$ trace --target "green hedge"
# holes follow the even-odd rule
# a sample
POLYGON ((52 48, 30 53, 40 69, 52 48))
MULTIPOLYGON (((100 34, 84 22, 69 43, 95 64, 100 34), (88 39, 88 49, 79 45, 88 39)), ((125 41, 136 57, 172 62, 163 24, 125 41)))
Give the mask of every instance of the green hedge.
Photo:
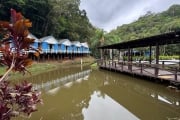
MULTIPOLYGON (((148 61, 149 59, 149 57, 139 56, 133 56, 132 60, 133 58, 133 61, 140 61, 138 60, 144 61, 148 61)), ((125 59, 127 62, 128 58, 129 57, 124 57, 124 61, 125 59)), ((154 58, 155 57, 152 57, 152 61, 154 58)))
MULTIPOLYGON (((179 58, 179 56, 178 55, 175 55, 171 56, 159 56, 159 59, 162 60, 172 60, 173 59, 178 60, 179 58)), ((149 60, 149 57, 139 56, 133 56, 133 59, 132 57, 133 61, 140 61, 138 60, 147 61, 149 60)), ((125 55, 124 60, 126 60, 127 62, 128 58, 127 55, 126 57, 125 55)), ((154 60, 155 59, 152 55, 152 60, 154 60)))
POLYGON ((170 60, 174 59, 178 60, 179 58, 179 56, 178 55, 175 55, 171 56, 160 56, 159 59, 162 60, 170 60))

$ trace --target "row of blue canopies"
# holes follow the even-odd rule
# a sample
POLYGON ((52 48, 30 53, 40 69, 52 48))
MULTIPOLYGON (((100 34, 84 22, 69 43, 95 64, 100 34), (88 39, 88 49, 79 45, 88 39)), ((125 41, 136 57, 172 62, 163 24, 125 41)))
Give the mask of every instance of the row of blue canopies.
MULTIPOLYGON (((68 39, 64 39, 58 40, 56 39, 52 36, 47 36, 39 39, 33 35, 34 34, 29 33, 28 38, 32 38, 36 40, 34 42, 31 46, 36 49, 40 47, 41 47, 42 51, 42 55, 44 53, 69 53, 67 54, 76 53, 84 54, 86 53, 90 53, 89 47, 87 43, 88 42, 81 43, 78 41, 71 41, 68 39)), ((32 52, 34 51, 29 51, 32 52)))

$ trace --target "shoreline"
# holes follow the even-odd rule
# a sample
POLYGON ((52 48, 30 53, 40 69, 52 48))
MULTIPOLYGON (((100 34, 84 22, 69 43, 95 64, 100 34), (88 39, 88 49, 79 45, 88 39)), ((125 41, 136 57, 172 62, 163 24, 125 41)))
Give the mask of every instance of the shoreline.
MULTIPOLYGON (((52 61, 38 62, 34 61, 32 65, 26 69, 31 73, 26 72, 26 73, 23 77, 23 74, 18 72, 14 73, 15 72, 11 72, 10 76, 10 80, 13 81, 20 80, 24 80, 30 77, 31 77, 41 74, 51 71, 55 70, 61 67, 69 66, 74 65, 80 65, 81 63, 81 59, 82 59, 82 65, 84 66, 89 65, 95 62, 95 59, 92 57, 82 57, 84 58, 76 58, 72 60, 66 59, 68 60, 52 61)), ((2 68, 5 69, 7 68, 2 68)))

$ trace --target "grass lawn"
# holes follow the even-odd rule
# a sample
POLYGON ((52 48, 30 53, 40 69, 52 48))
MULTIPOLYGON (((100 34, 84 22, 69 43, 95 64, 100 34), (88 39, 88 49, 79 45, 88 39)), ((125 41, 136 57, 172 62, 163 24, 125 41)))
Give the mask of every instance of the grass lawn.
MULTIPOLYGON (((81 59, 84 59, 82 60, 84 64, 91 63, 95 62, 94 61, 94 58, 90 57, 85 57, 83 58, 77 58, 73 60, 66 60, 60 61, 56 62, 58 61, 42 62, 40 63, 34 62, 32 66, 28 67, 27 69, 31 74, 28 73, 23 76, 21 73, 17 72, 16 73, 12 72, 11 73, 10 79, 12 80, 25 78, 27 77, 31 77, 31 76, 46 72, 51 71, 57 69, 62 66, 65 66, 75 64, 80 64, 81 59)), ((6 69, 5 67, 1 66, 0 67, 0 75, 3 75, 5 73, 6 69)))
MULTIPOLYGON (((17 72, 11 72, 10 77, 10 79, 15 79, 19 78, 28 77, 34 75, 38 75, 36 74, 42 73, 46 71, 56 69, 57 67, 57 65, 53 63, 34 63, 33 65, 27 68, 27 69, 31 74, 28 73, 23 76, 21 73, 17 72)), ((0 67, 0 75, 3 75, 5 73, 6 69, 5 67, 0 67)))

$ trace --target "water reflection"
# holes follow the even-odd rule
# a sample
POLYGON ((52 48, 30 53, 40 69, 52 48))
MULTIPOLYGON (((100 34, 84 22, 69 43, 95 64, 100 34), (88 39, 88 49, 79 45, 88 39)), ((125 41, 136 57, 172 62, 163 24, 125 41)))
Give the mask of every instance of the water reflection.
POLYGON ((168 90, 166 86, 160 85, 143 80, 138 79, 117 73, 114 73, 102 70, 92 70, 88 67, 84 67, 81 71, 80 66, 76 68, 63 68, 56 71, 45 74, 43 74, 40 76, 33 77, 32 81, 34 85, 34 89, 38 89, 42 91, 42 96, 44 101, 44 105, 39 107, 39 111, 34 113, 30 119, 33 120, 39 119, 44 120, 50 120, 48 119, 57 120, 100 120, 133 119, 161 120, 173 118, 180 118, 180 94, 173 91, 168 90))
POLYGON ((153 83, 147 81, 141 80, 134 78, 133 79, 135 80, 124 79, 118 78, 114 78, 114 76, 108 75, 105 78, 103 85, 102 90, 106 87, 110 90, 112 86, 112 90, 114 87, 118 87, 118 89, 122 88, 123 90, 123 91, 128 89, 128 91, 130 91, 134 93, 148 97, 150 99, 156 100, 165 104, 167 104, 177 108, 179 108, 180 107, 179 103, 180 101, 179 97, 180 99, 179 93, 177 93, 173 91, 168 91, 168 89, 164 86, 153 83), (113 78, 115 79, 113 80, 109 80, 113 78))
POLYGON ((99 90, 99 92, 95 92, 91 95, 91 99, 89 103, 89 107, 87 108, 83 108, 82 112, 85 120, 137 120, 138 118, 130 112, 120 104, 115 101, 110 97, 107 95, 106 94, 102 96, 100 92, 99 90))
POLYGON ((89 68, 88 70, 84 70, 84 71, 68 75, 64 77, 56 79, 57 80, 54 80, 43 82, 40 84, 33 84, 33 89, 38 90, 44 89, 47 92, 52 93, 53 91, 56 92, 60 89, 60 86, 69 87, 71 87, 74 81, 75 82, 79 82, 79 83, 83 80, 87 80, 89 76, 89 74, 91 71, 89 68))
POLYGON ((101 91, 109 96, 114 100, 122 105, 134 114, 141 119, 158 119, 176 118, 180 118, 180 108, 179 104, 180 100, 180 94, 173 91, 169 91, 165 86, 138 79, 134 78, 132 78, 128 79, 128 77, 123 75, 117 75, 113 73, 108 75, 107 74, 104 78, 103 85, 100 89, 101 91))

